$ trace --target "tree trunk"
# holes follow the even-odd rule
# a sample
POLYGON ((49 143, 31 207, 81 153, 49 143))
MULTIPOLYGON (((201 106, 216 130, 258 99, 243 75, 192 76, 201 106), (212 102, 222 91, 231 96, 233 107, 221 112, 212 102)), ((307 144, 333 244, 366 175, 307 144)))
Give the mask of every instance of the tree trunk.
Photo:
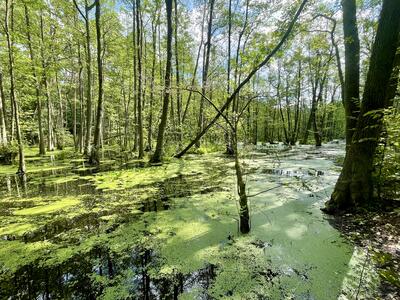
POLYGON ((90 163, 96 165, 100 164, 100 154, 101 130, 103 114, 103 75, 102 54, 102 50, 101 37, 102 39, 100 24, 101 13, 100 0, 95 0, 95 12, 96 32, 97 54, 98 83, 98 99, 97 108, 96 121, 94 133, 94 144, 90 156, 90 163))
POLYGON ((150 92, 150 105, 148 129, 148 136, 147 140, 148 144, 147 149, 148 151, 152 150, 152 137, 153 133, 152 129, 153 125, 153 117, 154 95, 155 76, 156 58, 156 42, 157 34, 156 36, 157 27, 156 18, 154 17, 152 21, 152 66, 151 71, 150 92))
POLYGON ((42 119, 42 105, 40 95, 40 84, 36 69, 35 53, 34 52, 32 43, 29 13, 28 8, 26 4, 24 4, 25 16, 26 27, 27 31, 27 35, 28 45, 30 56, 32 72, 34 79, 37 108, 38 118, 39 140, 39 154, 44 156, 45 152, 45 146, 43 130, 42 119))
POLYGON ((78 62, 79 68, 78 79, 79 99, 79 107, 80 113, 79 120, 80 124, 79 129, 79 149, 80 153, 82 153, 84 149, 84 112, 83 103, 84 99, 83 90, 83 82, 82 77, 83 67, 81 57, 80 44, 78 44, 78 62))
POLYGON ((75 0, 73 0, 75 6, 78 11, 85 22, 86 36, 85 34, 86 42, 86 67, 87 75, 86 98, 86 132, 84 146, 84 154, 89 156, 90 152, 91 131, 92 123, 92 100, 91 96, 92 82, 91 83, 92 78, 91 51, 90 46, 91 42, 89 12, 93 6, 89 6, 87 0, 85 0, 85 14, 80 10, 75 0))
POLYGON ((177 102, 177 133, 179 145, 180 148, 182 144, 182 126, 181 122, 182 114, 182 102, 180 90, 180 80, 179 59, 178 34, 178 17, 177 0, 174 0, 175 23, 174 29, 175 51, 175 60, 176 82, 176 88, 177 88, 176 92, 177 102))
POLYGON ((352 209, 370 204, 373 197, 373 189, 374 185, 372 177, 376 147, 381 134, 382 124, 383 109, 387 107, 389 94, 388 89, 394 65, 394 60, 398 45, 400 28, 400 2, 397 0, 384 0, 374 43, 362 101, 361 110, 358 118, 355 132, 352 138, 352 142, 347 149, 343 168, 330 200, 327 202, 324 210, 329 213, 339 212, 348 209, 352 209))
MULTIPOLYGON (((209 17, 207 31, 207 39, 204 51, 204 58, 202 82, 202 94, 206 96, 207 85, 208 73, 210 61, 212 32, 213 16, 214 6, 215 0, 210 0, 209 6, 209 17)), ((200 99, 199 113, 198 124, 198 132, 202 131, 204 127, 204 106, 205 100, 202 96, 200 99)), ((197 147, 200 147, 200 140, 198 140, 196 144, 197 147)))
MULTIPOLYGON (((192 76, 191 84, 191 88, 194 88, 199 62, 201 51, 203 44, 204 27, 204 23, 206 15, 206 6, 204 6, 202 21, 201 30, 201 38, 198 49, 196 59, 195 65, 192 76)), ((182 118, 182 125, 186 119, 188 108, 190 104, 193 92, 192 89, 189 92, 186 103, 182 118)))
MULTIPOLYGON (((231 79, 231 46, 232 24, 232 0, 229 0, 228 13, 228 48, 227 69, 227 95, 230 95, 231 91, 231 87, 230 83, 231 79)), ((235 154, 234 153, 232 142, 232 139, 229 128, 226 132, 226 154, 231 155, 235 154)), ((229 120, 229 106, 226 111, 227 111, 227 117, 229 120)))
POLYGON ((153 163, 161 162, 163 153, 164 136, 167 124, 168 112, 169 99, 170 95, 171 71, 172 49, 172 0, 165 0, 166 5, 167 23, 167 55, 165 77, 164 84, 163 99, 163 103, 161 119, 158 132, 156 148, 154 153, 150 161, 153 163))
POLYGON ((240 222, 239 223, 240 232, 244 234, 248 233, 250 230, 250 218, 249 214, 248 201, 246 193, 246 186, 243 177, 242 170, 240 165, 239 158, 237 143, 237 123, 235 120, 235 129, 233 132, 233 138, 234 142, 233 144, 234 148, 235 162, 235 167, 237 182, 237 186, 239 198, 239 206, 240 210, 239 215, 240 222))
POLYGON ((258 65, 253 68, 242 82, 238 85, 230 96, 226 100, 224 104, 216 115, 209 123, 194 139, 187 147, 177 154, 176 153, 175 157, 179 158, 183 156, 190 148, 198 142, 201 138, 216 122, 221 116, 227 108, 234 100, 240 91, 251 79, 261 68, 267 64, 270 60, 279 50, 285 42, 289 36, 299 16, 303 10, 308 0, 303 0, 290 23, 287 29, 279 42, 265 58, 258 65))
POLYGON ((45 93, 47 105, 47 129, 48 133, 47 142, 47 151, 53 151, 54 149, 53 123, 52 120, 52 110, 48 83, 47 72, 47 63, 45 57, 45 50, 44 29, 43 14, 41 10, 40 19, 40 31, 41 39, 40 50, 41 54, 42 74, 42 81, 45 89, 45 93))
POLYGON ((13 0, 6 0, 5 7, 6 5, 5 12, 5 31, 7 43, 8 53, 9 68, 10 84, 10 93, 15 114, 15 124, 17 140, 18 144, 19 160, 18 174, 22 175, 25 174, 26 170, 24 152, 22 137, 20 126, 19 117, 19 113, 18 104, 15 91, 14 63, 12 43, 12 34, 9 29, 9 15, 10 13, 9 4, 11 1, 11 6, 13 6, 13 0))
POLYGON ((142 112, 143 108, 142 107, 142 88, 143 84, 142 63, 142 58, 143 44, 141 32, 140 11, 140 0, 136 0, 136 10, 135 8, 136 16, 136 29, 137 61, 138 87, 136 101, 137 99, 137 116, 138 148, 138 159, 142 159, 144 155, 143 127, 142 112))
POLYGON ((3 80, 1 70, 0 73, 0 144, 5 145, 8 143, 7 136, 6 108, 5 109, 6 102, 5 104, 5 99, 3 87, 3 80))
POLYGON ((344 93, 344 103, 346 119, 346 144, 347 146, 351 144, 353 134, 356 127, 358 114, 360 109, 359 97, 360 75, 360 43, 358 33, 356 14, 356 0, 342 0, 343 16, 343 26, 345 46, 345 64, 344 93))

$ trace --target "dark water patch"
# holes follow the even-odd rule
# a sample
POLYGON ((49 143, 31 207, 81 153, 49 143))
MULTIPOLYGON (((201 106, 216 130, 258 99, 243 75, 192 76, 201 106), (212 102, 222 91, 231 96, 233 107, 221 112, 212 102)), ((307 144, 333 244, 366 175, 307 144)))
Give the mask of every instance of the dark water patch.
MULTIPOLYGON (((205 291, 211 284, 215 275, 215 266, 209 265, 204 268, 189 274, 182 274, 178 272, 163 276, 158 275, 153 271, 160 268, 162 262, 154 251, 148 248, 138 247, 117 253, 112 251, 105 245, 99 245, 93 247, 90 251, 83 253, 76 253, 71 257, 59 263, 53 264, 40 260, 21 267, 12 275, 0 272, 0 299, 97 299, 110 287, 128 288, 130 299, 177 299, 179 294, 200 288, 205 291)), ((205 293, 201 299, 209 299, 205 293)))
POLYGON ((261 173, 266 174, 282 176, 293 177, 314 176, 316 177, 325 175, 324 174, 324 172, 320 170, 310 169, 305 169, 293 170, 289 169, 269 168, 266 168, 262 169, 261 173))
POLYGON ((170 201, 173 198, 177 198, 188 197, 197 194, 206 194, 224 190, 220 180, 211 182, 206 178, 204 178, 198 174, 193 174, 187 175, 179 174, 178 176, 167 179, 154 185, 158 191, 155 194, 143 200, 142 205, 140 209, 144 212, 154 211, 156 212, 170 209, 171 204, 170 201))
POLYGON ((34 197, 38 196, 42 197, 47 196, 52 196, 92 194, 98 193, 94 185, 93 185, 86 179, 75 177, 71 173, 64 172, 56 175, 53 174, 49 175, 36 175, 27 174, 25 182, 21 182, 18 175, 6 176, 0 177, 0 184, 7 188, 0 190, 0 197, 6 198, 7 197, 34 197))

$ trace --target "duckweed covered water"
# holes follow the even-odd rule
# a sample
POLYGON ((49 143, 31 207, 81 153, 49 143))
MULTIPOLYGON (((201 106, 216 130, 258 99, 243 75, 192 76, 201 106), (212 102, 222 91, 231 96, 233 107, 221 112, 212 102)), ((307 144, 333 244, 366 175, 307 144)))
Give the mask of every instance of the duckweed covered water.
POLYGON ((218 154, 194 155, 181 160, 172 160, 161 166, 151 166, 139 161, 128 162, 106 161, 99 170, 90 168, 80 159, 73 159, 67 155, 28 160, 28 169, 36 170, 23 178, 12 175, 10 166, 0 170, 0 238, 0 298, 131 299, 344 299, 363 299, 372 297, 378 281, 366 252, 350 244, 329 224, 330 220, 319 211, 330 194, 339 172, 333 161, 344 154, 343 144, 331 144, 318 149, 311 147, 297 147, 286 149, 261 147, 245 154, 243 159, 251 211, 252 233, 242 237, 238 232, 238 206, 236 200, 233 160, 218 154))

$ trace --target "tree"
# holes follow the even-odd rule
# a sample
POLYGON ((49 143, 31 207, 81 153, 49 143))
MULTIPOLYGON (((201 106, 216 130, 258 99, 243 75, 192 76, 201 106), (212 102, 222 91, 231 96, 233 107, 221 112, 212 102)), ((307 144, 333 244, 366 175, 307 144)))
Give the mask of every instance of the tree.
POLYGON ((137 56, 137 70, 138 78, 137 103, 137 116, 138 148, 138 158, 143 158, 144 154, 143 126, 143 119, 142 115, 143 111, 143 98, 142 100, 143 92, 143 72, 142 67, 143 45, 143 41, 141 31, 141 25, 140 0, 136 0, 136 10, 135 8, 136 16, 136 30, 137 30, 136 34, 137 56))
MULTIPOLYGON (((211 46, 213 19, 214 6, 215 0, 209 0, 209 6, 207 30, 207 37, 203 59, 202 87, 202 94, 206 96, 207 81, 210 62, 211 46)), ((198 127, 198 131, 201 132, 204 127, 204 103, 205 101, 202 95, 200 102, 199 110, 198 127)), ((200 147, 200 138, 196 143, 196 147, 200 147)))
POLYGON ((101 22, 101 9, 100 0, 95 0, 95 13, 96 31, 97 53, 97 59, 98 81, 98 99, 97 108, 96 123, 94 133, 94 144, 92 150, 91 149, 90 162, 93 164, 98 165, 100 162, 99 152, 100 148, 100 139, 102 122, 103 114, 103 76, 102 53, 102 37, 100 24, 101 22))
POLYGON ((10 11, 11 9, 11 15, 13 11, 12 6, 14 5, 13 0, 6 0, 5 5, 5 17, 4 28, 6 36, 8 53, 9 72, 10 80, 10 92, 12 105, 14 110, 15 126, 18 145, 19 162, 17 174, 24 175, 26 171, 24 152, 23 140, 20 127, 19 113, 19 109, 18 102, 16 95, 16 89, 14 71, 14 60, 12 38, 12 33, 9 27, 10 11))
POLYGON ((42 120, 42 107, 40 91, 40 81, 36 69, 37 69, 36 65, 36 61, 31 34, 31 27, 28 7, 26 3, 24 3, 25 17, 26 27, 26 31, 28 43, 30 58, 32 66, 32 73, 34 80, 35 91, 37 107, 38 128, 39 132, 39 154, 44 156, 45 152, 45 146, 43 129, 42 120))
POLYGON ((0 71, 0 145, 7 145, 8 141, 7 136, 6 114, 6 105, 4 92, 3 87, 3 76, 1 70, 0 71))
POLYGON ((76 0, 73 0, 75 6, 82 18, 84 19, 86 32, 86 69, 87 73, 86 88, 86 133, 84 147, 84 154, 89 156, 90 152, 90 148, 92 120, 92 86, 91 82, 92 74, 92 69, 91 46, 91 40, 90 27, 89 12, 93 7, 93 3, 90 7, 87 0, 85 0, 85 12, 84 14, 77 4, 76 0))
POLYGON ((250 71, 243 81, 241 81, 232 93, 232 94, 228 96, 225 102, 213 119, 204 128, 182 151, 175 155, 175 157, 180 158, 194 145, 198 142, 201 138, 216 122, 223 114, 224 112, 234 100, 240 91, 251 79, 260 69, 268 63, 271 59, 280 49, 286 41, 292 31, 295 24, 306 4, 308 0, 303 0, 301 3, 292 20, 291 20, 287 29, 278 43, 265 58, 250 71))
POLYGON ((400 2, 396 0, 384 0, 375 39, 372 50, 368 72, 363 95, 361 107, 354 133, 351 139, 351 143, 347 149, 342 171, 336 184, 330 200, 326 204, 324 210, 329 213, 335 213, 348 209, 352 209, 370 204, 373 199, 373 195, 374 183, 372 177, 374 166, 375 153, 382 128, 382 109, 386 108, 389 102, 387 98, 389 97, 388 91, 390 80, 394 65, 396 52, 399 45, 400 19, 400 2))
POLYGON ((360 109, 359 98, 360 72, 360 43, 358 33, 356 14, 356 0, 342 0, 343 14, 343 26, 345 46, 345 74, 343 92, 344 90, 344 104, 346 116, 346 141, 347 145, 351 144, 353 134, 356 127, 358 114, 360 109))
POLYGON ((156 148, 154 153, 150 160, 152 163, 156 163, 161 162, 163 153, 164 141, 164 136, 167 124, 168 112, 168 108, 170 95, 171 73, 172 47, 172 0, 165 0, 166 7, 167 21, 167 53, 165 75, 164 84, 163 99, 162 112, 161 119, 158 132, 156 148))

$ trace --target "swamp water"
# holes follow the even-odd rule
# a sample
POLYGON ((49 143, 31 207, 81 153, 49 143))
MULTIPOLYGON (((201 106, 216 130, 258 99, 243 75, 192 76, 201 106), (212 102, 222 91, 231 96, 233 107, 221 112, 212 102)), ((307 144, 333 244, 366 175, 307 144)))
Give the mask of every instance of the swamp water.
POLYGON ((378 282, 367 253, 347 242, 319 210, 329 197, 340 170, 333 162, 344 155, 344 144, 329 144, 317 149, 310 146, 300 146, 289 149, 273 146, 247 151, 242 161, 245 173, 251 212, 251 234, 242 237, 238 232, 238 206, 235 193, 234 161, 222 155, 189 156, 181 160, 173 160, 161 166, 150 166, 134 161, 123 165, 114 161, 104 161, 100 170, 88 168, 82 160, 51 157, 28 157, 28 170, 34 170, 23 178, 12 175, 14 168, 0 167, 0 299, 287 299, 363 299, 371 297, 377 288, 378 282))

